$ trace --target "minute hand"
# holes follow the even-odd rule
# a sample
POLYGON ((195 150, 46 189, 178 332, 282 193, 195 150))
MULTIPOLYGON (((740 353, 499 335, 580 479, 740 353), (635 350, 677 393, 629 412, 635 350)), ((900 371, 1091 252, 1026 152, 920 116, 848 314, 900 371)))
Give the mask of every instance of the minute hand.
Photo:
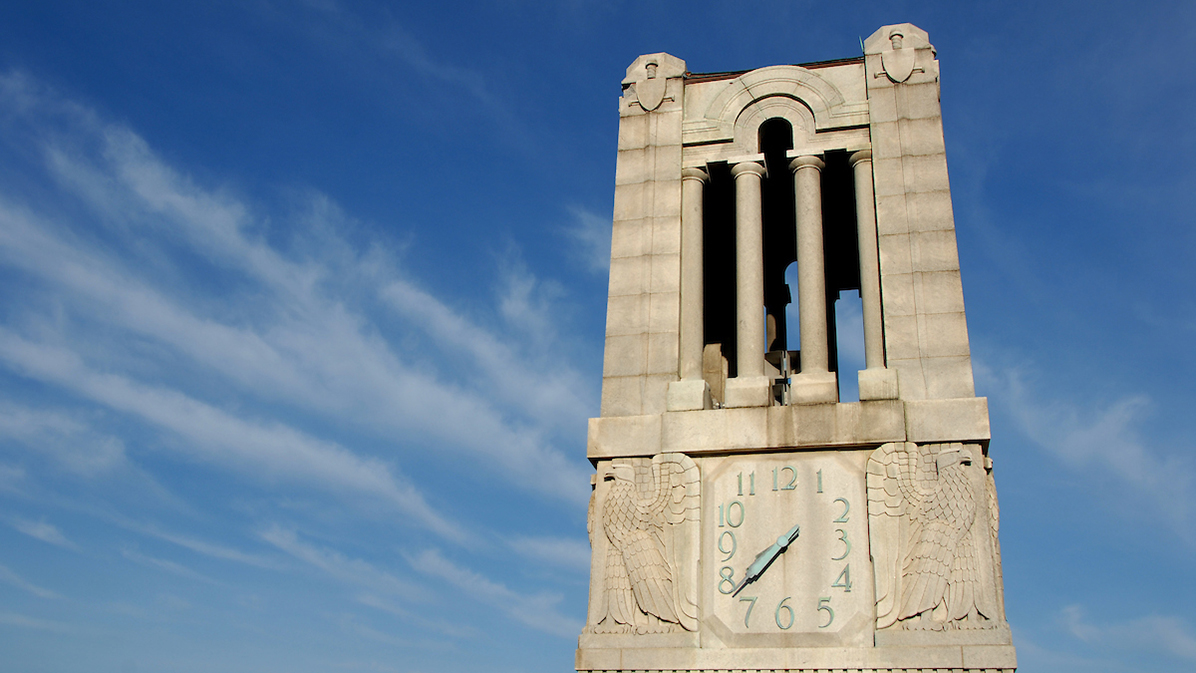
POLYGON ((796 525, 785 534, 777 538, 776 542, 760 552, 746 570, 744 577, 731 595, 736 596, 744 587, 758 579, 774 560, 778 556, 785 551, 799 535, 800 525, 796 525))

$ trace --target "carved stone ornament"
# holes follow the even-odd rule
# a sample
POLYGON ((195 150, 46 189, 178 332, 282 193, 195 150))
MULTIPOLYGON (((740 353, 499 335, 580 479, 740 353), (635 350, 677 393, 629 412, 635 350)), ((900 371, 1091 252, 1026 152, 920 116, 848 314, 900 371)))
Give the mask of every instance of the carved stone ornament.
POLYGON ((667 93, 668 80, 683 77, 685 73, 685 62, 664 52, 640 56, 628 68, 623 82, 624 94, 624 104, 630 106, 638 106, 646 112, 651 112, 658 109, 665 100, 674 100, 667 93))
POLYGON ((893 83, 901 83, 907 81, 914 70, 916 55, 915 49, 903 46, 903 33, 895 30, 889 36, 891 49, 881 52, 882 65, 887 76, 893 83))
POLYGON ((892 443, 883 445, 870 456, 867 469, 868 509, 876 591, 877 629, 917 629, 942 630, 995 628, 1004 623, 999 548, 997 542, 998 512, 990 462, 977 444, 934 444, 892 443))
POLYGON ((645 66, 646 70, 646 77, 635 84, 636 93, 641 107, 646 111, 655 110, 663 101, 667 80, 658 76, 658 64, 649 61, 645 66))
POLYGON ((590 622, 593 633, 625 633, 636 634, 696 631, 698 627, 697 586, 700 489, 699 470, 691 458, 679 453, 663 453, 651 458, 617 459, 601 470, 590 504, 588 527, 595 558, 595 581, 591 590, 590 622))

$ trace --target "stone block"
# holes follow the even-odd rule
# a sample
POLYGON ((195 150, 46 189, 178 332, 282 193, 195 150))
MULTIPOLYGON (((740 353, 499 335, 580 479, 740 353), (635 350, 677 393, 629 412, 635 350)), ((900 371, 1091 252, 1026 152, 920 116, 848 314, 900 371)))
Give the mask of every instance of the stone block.
POLYGON ((878 247, 879 267, 882 275, 893 275, 909 273, 914 270, 913 264, 910 234, 884 234, 878 236, 878 247))
POLYGON ((617 155, 615 181, 616 185, 640 183, 651 179, 654 171, 651 159, 651 150, 640 148, 634 149, 620 150, 617 155))
POLYGON ((663 374, 651 374, 643 378, 642 414, 664 414, 667 410, 667 391, 670 384, 678 380, 678 376, 675 370, 671 373, 663 374))
POLYGON ((640 149, 648 146, 650 120, 648 115, 623 116, 620 120, 618 135, 618 150, 640 149))
POLYGON ((918 316, 914 315, 902 316, 886 315, 884 320, 886 355, 889 361, 896 360, 915 359, 922 356, 920 345, 918 316))
POLYGON ((895 122, 899 119, 895 92, 892 88, 885 90, 879 90, 869 95, 868 100, 870 120, 874 126, 879 123, 895 122))
POLYGON ((896 370, 898 374, 898 381, 901 399, 905 401, 914 400, 922 400, 926 398, 926 383, 922 368, 923 360, 919 357, 900 359, 890 357, 887 361, 888 368, 896 370))
POLYGON ((638 334, 640 335, 611 336, 605 339, 604 362, 604 377, 633 376, 639 376, 645 372, 648 341, 648 334, 638 334))
POLYGON ((673 181, 680 180, 681 174, 682 148, 680 144, 675 145, 657 146, 652 148, 654 155, 649 173, 650 179, 658 181, 673 181))
POLYGON ((899 158, 903 153, 900 125, 896 122, 887 122, 879 123, 874 119, 871 125, 871 142, 874 159, 890 159, 899 158))
POLYGON ((947 313, 919 314, 919 340, 922 345, 922 356, 932 358, 970 355, 966 319, 963 312, 956 313, 947 313))
POLYGON ((929 400, 907 400, 905 404, 907 441, 918 443, 939 442, 988 442, 990 435, 987 399, 982 397, 929 400))
POLYGON ((935 154, 907 155, 903 158, 907 186, 912 192, 944 191, 949 189, 949 183, 945 153, 940 152, 935 154))
POLYGON ((897 97, 897 109, 899 117, 904 120, 911 120, 941 117, 941 106, 939 100, 939 88, 936 82, 914 82, 911 76, 911 81, 900 87, 897 97))
POLYGON ((666 405, 668 412, 690 411, 710 409, 712 405, 709 383, 702 379, 675 381, 669 384, 666 405))
POLYGON ((675 379, 679 370, 678 347, 678 335, 676 331, 655 333, 647 335, 647 354, 644 372, 648 374, 671 374, 675 379))
POLYGON ((647 285, 648 262, 649 258, 645 256, 612 259, 609 277, 609 296, 637 295, 644 291, 647 285))
POLYGON ((953 209, 949 191, 924 191, 907 195, 910 231, 926 231, 949 230, 954 230, 953 209))
POLYGON ((678 293, 680 288, 680 254, 675 253, 671 254, 662 254, 654 255, 649 258, 651 269, 651 280, 648 291, 655 293, 678 293))
POLYGON ((925 272, 936 271, 959 271, 958 254, 954 230, 947 230, 917 232, 910 234, 911 240, 912 270, 925 272))
POLYGON ((603 417, 625 416, 640 415, 642 411, 642 385, 640 376, 629 376, 625 377, 604 377, 602 387, 600 412, 603 417))
POLYGON ((944 154, 945 146, 940 117, 919 119, 905 120, 900 123, 900 141, 904 156, 919 155, 929 155, 944 154))
POLYGON ((901 158, 874 158, 873 162, 874 180, 874 189, 876 197, 895 195, 904 195, 907 191, 905 174, 901 158))
POLYGON ((680 253, 681 243, 681 218, 676 216, 656 217, 652 219, 651 248, 652 254, 675 254, 680 253))
POLYGON ((763 407, 771 404, 771 380, 767 377, 737 377, 727 379, 725 391, 726 398, 724 405, 729 408, 742 407, 763 407))
POLYGON ((980 645, 962 646, 963 664, 966 668, 974 670, 997 671, 1011 671, 1017 667, 1016 649, 1012 646, 1010 637, 1010 644, 988 646, 980 645))
POLYGON ((678 112, 661 111, 650 116, 649 138, 651 143, 658 146, 673 146, 680 148, 682 140, 682 127, 683 115, 678 112))
POLYGON ((975 395, 972 364, 969 355, 958 357, 932 357, 923 359, 923 369, 925 376, 927 390, 926 399, 940 399, 970 397, 975 395))
POLYGON ((866 369, 858 371, 858 388, 860 401, 900 399, 897 371, 885 368, 876 368, 866 369))
POLYGON ((641 219, 634 220, 614 220, 612 228, 612 259, 632 257, 638 257, 647 253, 651 248, 652 229, 647 220, 641 219))
POLYGON ((962 286, 959 271, 938 271, 912 274, 919 312, 927 314, 938 313, 962 313, 964 309, 962 286))
POLYGON ((886 274, 882 276, 882 302, 884 314, 892 317, 916 315, 917 310, 915 303, 915 274, 909 273, 901 274, 886 274))
POLYGON ((608 299, 606 330, 606 336, 621 336, 645 333, 649 331, 650 318, 649 304, 644 294, 612 296, 608 299))
POLYGON ((838 389, 837 376, 835 372, 802 372, 791 377, 790 396, 793 404, 821 404, 838 402, 838 389))
POLYGON ((902 194, 876 197, 876 210, 878 235, 895 235, 908 233, 910 229, 907 195, 902 194))
MULTIPOLYGON (((680 163, 678 162, 676 169, 672 174, 675 179, 669 180, 659 179, 651 183, 652 189, 652 200, 650 214, 655 217, 674 216, 679 218, 681 213, 681 202, 682 182, 680 178, 680 163)), ((616 191, 620 188, 616 187, 616 191)))
POLYGON ((647 296, 648 314, 647 331, 655 333, 666 332, 678 333, 679 327, 680 298, 678 293, 654 293, 647 296))
POLYGON ((651 215, 651 205, 647 197, 647 187, 652 183, 646 183, 616 185, 614 203, 614 220, 621 220, 640 219, 651 215))
POLYGON ((593 460, 612 457, 640 455, 649 456, 659 452, 661 444, 661 416, 632 415, 607 417, 605 413, 603 418, 589 419, 587 440, 587 457, 593 460))

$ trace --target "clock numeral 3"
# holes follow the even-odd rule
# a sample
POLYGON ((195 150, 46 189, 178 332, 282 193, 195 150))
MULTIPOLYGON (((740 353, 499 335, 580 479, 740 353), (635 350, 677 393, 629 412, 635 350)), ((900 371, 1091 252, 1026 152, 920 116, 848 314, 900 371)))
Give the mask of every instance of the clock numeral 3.
POLYGON ((844 542, 845 548, 841 556, 831 558, 831 560, 836 561, 844 560, 849 554, 851 550, 851 544, 848 539, 846 530, 840 528, 835 530, 840 534, 840 541, 844 542))

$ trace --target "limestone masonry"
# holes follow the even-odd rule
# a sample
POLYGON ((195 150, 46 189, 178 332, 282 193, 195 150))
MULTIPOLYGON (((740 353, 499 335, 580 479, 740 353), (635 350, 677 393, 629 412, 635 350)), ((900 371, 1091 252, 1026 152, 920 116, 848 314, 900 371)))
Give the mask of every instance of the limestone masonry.
POLYGON ((908 23, 883 27, 866 40, 863 57, 715 74, 688 73, 684 61, 664 53, 641 56, 628 68, 619 105, 620 120, 601 417, 590 420, 587 453, 596 468, 589 518, 592 559, 589 610, 576 658, 577 671, 1014 671, 1017 662, 1004 612, 998 525, 986 399, 975 396, 941 121, 938 62, 925 32, 908 23), (858 291, 863 323, 863 369, 846 371, 835 308, 844 293, 858 291), (854 377, 860 401, 840 402, 840 394, 854 377))

